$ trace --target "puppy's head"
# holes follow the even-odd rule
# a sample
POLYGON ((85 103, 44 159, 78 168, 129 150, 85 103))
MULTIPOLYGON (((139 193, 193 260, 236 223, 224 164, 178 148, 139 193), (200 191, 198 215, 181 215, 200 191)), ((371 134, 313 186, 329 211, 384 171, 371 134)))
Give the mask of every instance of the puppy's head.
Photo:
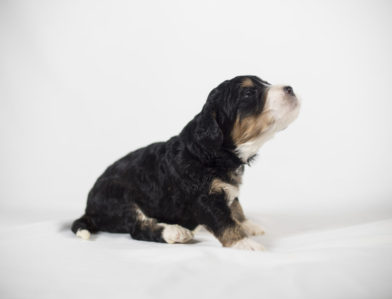
POLYGON ((299 112, 300 103, 295 94, 292 87, 283 85, 272 85, 265 81, 255 76, 240 76, 224 82, 211 91, 202 113, 212 116, 215 120, 217 125, 222 135, 219 137, 223 147, 234 150, 241 159, 246 162, 256 154, 260 146, 267 140, 272 137, 275 132, 285 129, 297 116, 299 112))

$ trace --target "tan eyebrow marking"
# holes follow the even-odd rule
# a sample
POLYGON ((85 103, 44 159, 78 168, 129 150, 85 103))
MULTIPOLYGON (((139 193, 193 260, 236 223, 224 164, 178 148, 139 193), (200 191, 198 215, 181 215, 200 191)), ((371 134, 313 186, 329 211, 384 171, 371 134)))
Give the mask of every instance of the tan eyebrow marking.
POLYGON ((249 78, 245 78, 241 83, 241 87, 253 87, 254 85, 253 81, 249 78))

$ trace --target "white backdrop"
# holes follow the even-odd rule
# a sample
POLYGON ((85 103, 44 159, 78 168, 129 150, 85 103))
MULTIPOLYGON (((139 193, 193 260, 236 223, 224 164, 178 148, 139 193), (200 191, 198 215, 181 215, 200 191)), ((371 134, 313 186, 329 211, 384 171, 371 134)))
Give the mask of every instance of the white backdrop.
POLYGON ((167 298, 187 293, 193 298, 216 297, 278 298, 390 298, 392 259, 392 117, 392 5, 390 1, 171 1, 106 1, 0 0, 0 298, 111 298, 114 294, 128 298, 130 288, 136 297, 167 298), (291 84, 304 103, 297 121, 263 147, 255 164, 246 170, 240 197, 246 212, 262 223, 268 233, 259 239, 271 251, 262 254, 221 249, 217 241, 206 235, 196 236, 196 244, 170 245, 133 241, 127 236, 100 234, 95 242, 83 242, 75 239, 68 226, 70 221, 82 214, 88 192, 95 180, 108 165, 134 149, 175 135, 200 111, 210 90, 224 80, 242 74, 254 74, 272 83, 291 84), (195 288, 195 280, 205 287, 195 288))
POLYGON ((155 141, 165 140, 178 132, 201 108, 209 91, 223 80, 242 74, 254 74, 273 83, 289 83, 304 101, 299 120, 262 148, 258 161, 246 172, 241 198, 245 207, 266 211, 297 209, 301 211, 335 209, 350 211, 357 208, 392 214, 391 144, 392 22, 390 16, 392 5, 387 1, 198 1, 192 3, 181 1, 49 1, 2 1, 0 9, 1 34, 0 61, 0 127, 1 133, 0 208, 18 207, 83 210, 87 193, 96 178, 110 163, 132 150, 155 141))

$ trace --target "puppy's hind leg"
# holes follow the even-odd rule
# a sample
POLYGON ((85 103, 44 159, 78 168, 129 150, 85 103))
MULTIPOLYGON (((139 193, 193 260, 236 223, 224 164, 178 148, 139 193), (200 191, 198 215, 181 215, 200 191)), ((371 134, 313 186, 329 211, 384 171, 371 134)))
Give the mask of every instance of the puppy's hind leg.
POLYGON ((185 243, 189 241, 193 238, 193 233, 189 230, 179 225, 174 224, 158 223, 156 219, 145 216, 143 212, 138 208, 136 210, 136 221, 131 224, 131 228, 130 233, 132 238, 138 240, 159 242, 172 244, 175 243, 185 243))

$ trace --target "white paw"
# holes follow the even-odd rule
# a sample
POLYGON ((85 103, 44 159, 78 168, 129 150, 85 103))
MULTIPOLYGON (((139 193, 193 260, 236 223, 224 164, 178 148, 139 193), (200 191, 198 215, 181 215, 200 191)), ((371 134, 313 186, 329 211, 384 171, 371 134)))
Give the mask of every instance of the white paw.
POLYGON ((248 236, 253 236, 260 235, 264 234, 264 230, 257 224, 249 220, 245 220, 245 221, 241 223, 241 225, 245 232, 248 236))
POLYGON ((193 233, 189 230, 179 225, 173 225, 159 223, 164 226, 164 230, 162 232, 162 237, 166 242, 170 244, 177 243, 185 243, 189 241, 193 238, 193 233))
POLYGON ((76 236, 84 240, 88 240, 90 237, 90 232, 88 230, 84 229, 78 229, 76 233, 76 236))
POLYGON ((235 243, 231 246, 230 247, 232 248, 246 250, 258 251, 262 251, 265 250, 264 246, 257 242, 253 240, 248 238, 245 238, 235 243))
POLYGON ((197 227, 192 230, 193 235, 194 234, 198 233, 203 230, 203 226, 202 225, 198 225, 197 227))

